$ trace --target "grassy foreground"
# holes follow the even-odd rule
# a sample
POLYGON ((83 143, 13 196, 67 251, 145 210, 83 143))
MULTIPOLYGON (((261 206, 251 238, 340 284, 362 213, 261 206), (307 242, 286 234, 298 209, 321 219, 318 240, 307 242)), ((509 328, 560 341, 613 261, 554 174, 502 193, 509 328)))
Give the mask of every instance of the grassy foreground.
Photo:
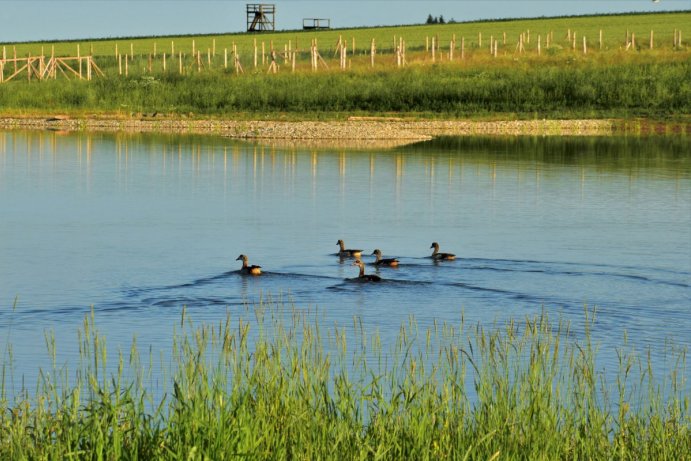
MULTIPOLYGON (((182 311, 182 331, 174 335, 172 350, 173 368, 168 370, 170 385, 156 391, 149 387, 155 368, 152 358, 142 358, 134 343, 129 353, 120 353, 117 365, 107 364, 106 344, 95 329, 93 313, 86 317, 80 337, 81 366, 73 376, 64 367, 42 372, 35 396, 0 402, 0 459, 393 459, 634 459, 681 460, 691 454, 691 427, 683 351, 676 354, 677 368, 666 378, 654 375, 650 360, 628 353, 626 344, 618 351, 619 369, 609 381, 598 368, 595 349, 588 332, 593 320, 586 314, 584 339, 576 342, 568 324, 551 322, 544 314, 490 330, 465 324, 435 324, 421 331, 413 319, 401 326, 395 348, 384 350, 377 334, 367 334, 356 317, 351 327, 326 328, 316 313, 261 305, 247 310, 257 321, 230 320, 194 327, 182 311)), ((55 357, 54 342, 49 339, 49 352, 55 357)))

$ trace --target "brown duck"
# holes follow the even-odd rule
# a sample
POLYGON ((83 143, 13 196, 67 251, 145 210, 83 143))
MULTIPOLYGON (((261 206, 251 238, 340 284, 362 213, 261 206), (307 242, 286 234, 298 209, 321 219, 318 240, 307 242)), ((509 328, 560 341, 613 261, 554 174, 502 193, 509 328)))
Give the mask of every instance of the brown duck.
POLYGON ((433 242, 430 248, 434 249, 432 254, 431 257, 432 258, 436 260, 454 260, 456 259, 456 255, 451 253, 445 253, 439 252, 439 245, 437 242, 433 242))
POLYGON ((375 249, 372 254, 376 256, 376 260, 374 263, 375 266, 386 266, 395 267, 399 265, 399 260, 395 258, 386 258, 382 259, 381 255, 383 255, 379 249, 375 249))
POLYGON ((261 266, 255 265, 249 265, 247 256, 241 253, 236 260, 242 260, 243 264, 241 270, 242 274, 255 275, 262 275, 261 266))
POLYGON ((379 276, 372 274, 365 274, 365 264, 361 260, 357 259, 351 264, 355 266, 359 266, 360 272, 359 270, 359 275, 357 279, 358 281, 369 282, 379 282, 382 280, 379 276))
POLYGON ((340 251, 338 252, 338 256, 343 257, 353 257, 358 258, 361 256, 362 250, 358 249, 347 249, 346 250, 345 245, 343 240, 339 239, 336 244, 340 246, 340 251))

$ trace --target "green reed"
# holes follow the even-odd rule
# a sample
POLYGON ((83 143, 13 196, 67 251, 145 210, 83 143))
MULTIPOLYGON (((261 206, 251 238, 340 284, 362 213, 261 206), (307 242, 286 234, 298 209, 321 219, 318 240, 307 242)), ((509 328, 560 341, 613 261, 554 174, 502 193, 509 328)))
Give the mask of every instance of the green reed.
POLYGON ((597 346, 591 339, 592 313, 586 311, 583 330, 576 334, 568 323, 551 321, 545 313, 489 328, 459 320, 457 324, 435 322, 422 329, 412 317, 400 327, 395 344, 385 347, 379 334, 366 331, 358 317, 351 325, 327 327, 322 313, 275 304, 259 304, 212 324, 194 325, 183 309, 180 327, 174 332, 170 357, 162 358, 160 372, 151 353, 143 359, 134 341, 127 353, 108 354, 104 340, 97 330, 93 312, 86 316, 79 336, 81 361, 75 375, 55 365, 55 340, 47 334, 47 348, 54 360, 53 370, 42 371, 34 396, 21 393, 10 402, 5 396, 0 403, 0 458, 5 459, 522 459, 682 459, 691 452, 691 424, 684 350, 671 353, 677 364, 668 376, 657 376, 650 356, 633 354, 625 336, 617 352, 619 371, 606 373, 597 366, 597 346))

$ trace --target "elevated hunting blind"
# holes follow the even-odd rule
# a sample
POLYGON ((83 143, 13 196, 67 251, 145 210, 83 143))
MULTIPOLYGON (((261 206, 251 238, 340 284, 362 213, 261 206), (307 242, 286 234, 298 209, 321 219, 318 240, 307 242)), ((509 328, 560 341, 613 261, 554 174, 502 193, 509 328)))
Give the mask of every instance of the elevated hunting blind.
POLYGON ((247 32, 275 31, 275 4, 247 4, 247 32))

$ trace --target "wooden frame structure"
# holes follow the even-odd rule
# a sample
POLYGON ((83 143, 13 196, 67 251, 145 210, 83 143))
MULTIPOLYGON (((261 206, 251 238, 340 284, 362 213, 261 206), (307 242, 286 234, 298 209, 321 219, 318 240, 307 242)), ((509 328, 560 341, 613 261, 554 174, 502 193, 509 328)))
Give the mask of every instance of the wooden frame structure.
POLYGON ((330 18, 303 18, 303 30, 317 30, 330 29, 330 18))
POLYGON ((275 31, 275 13, 276 9, 274 4, 246 4, 247 22, 247 32, 275 31))
POLYGON ((67 78, 73 77, 79 79, 91 80, 94 75, 104 76, 104 74, 94 61, 92 56, 64 57, 58 57, 52 56, 48 59, 44 56, 31 56, 22 58, 6 58, 0 59, 0 83, 8 82, 15 78, 26 71, 26 79, 29 81, 35 79, 40 81, 46 79, 56 79, 59 72, 67 78), (7 77, 6 72, 11 72, 7 77), (8 69, 13 65, 13 69, 8 69))

